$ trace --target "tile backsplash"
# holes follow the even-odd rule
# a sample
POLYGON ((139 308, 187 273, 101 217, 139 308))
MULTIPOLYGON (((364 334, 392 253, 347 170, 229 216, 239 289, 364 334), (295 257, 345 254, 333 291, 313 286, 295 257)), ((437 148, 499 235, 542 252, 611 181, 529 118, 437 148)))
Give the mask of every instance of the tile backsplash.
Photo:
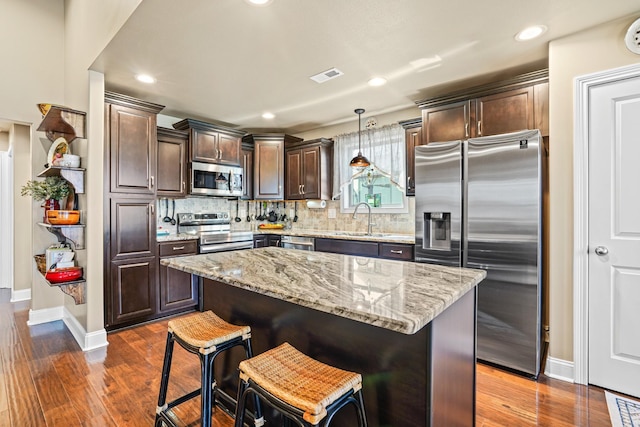
MULTIPOLYGON (((290 222, 292 230, 350 231, 351 232, 366 231, 368 216, 366 209, 360 210, 355 221, 352 217, 352 213, 340 213, 340 201, 327 201, 327 208, 317 209, 307 208, 306 201, 298 201, 298 222, 290 222), (335 211, 335 218, 328 217, 335 211)), ((236 212, 236 200, 228 200, 223 198, 203 197, 190 197, 183 199, 175 199, 175 213, 224 212, 229 213, 232 231, 255 231, 261 222, 267 222, 253 220, 256 210, 256 202, 260 210, 262 201, 246 201, 240 200, 238 204, 239 208, 238 212, 241 222, 235 222, 236 212), (247 212, 247 203, 249 203, 249 214, 253 216, 251 222, 246 222, 247 212)), ((415 203, 414 198, 408 198, 409 213, 381 214, 372 213, 373 233, 387 233, 414 234, 414 221, 415 203)), ((165 230, 172 234, 177 233, 177 227, 162 220, 167 214, 166 204, 168 200, 168 216, 172 217, 172 199, 165 199, 157 199, 156 206, 158 231, 165 230)), ((293 201, 279 202, 279 214, 285 213, 292 220, 295 205, 293 201)), ((274 210, 278 211, 276 202, 267 202, 267 212, 274 210)))

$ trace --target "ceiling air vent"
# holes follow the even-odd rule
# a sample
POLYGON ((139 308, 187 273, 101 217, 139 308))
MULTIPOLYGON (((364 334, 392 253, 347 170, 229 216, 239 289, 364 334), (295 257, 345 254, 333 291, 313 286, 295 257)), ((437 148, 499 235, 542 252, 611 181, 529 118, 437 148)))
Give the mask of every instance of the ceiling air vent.
POLYGON ((344 74, 344 73, 336 68, 332 68, 328 70, 327 70, 315 75, 310 77, 310 79, 311 79, 318 83, 323 83, 327 81, 340 76, 344 74))
POLYGON ((632 52, 636 54, 640 54, 640 19, 638 19, 632 23, 628 30, 626 34, 625 41, 627 48, 632 52))

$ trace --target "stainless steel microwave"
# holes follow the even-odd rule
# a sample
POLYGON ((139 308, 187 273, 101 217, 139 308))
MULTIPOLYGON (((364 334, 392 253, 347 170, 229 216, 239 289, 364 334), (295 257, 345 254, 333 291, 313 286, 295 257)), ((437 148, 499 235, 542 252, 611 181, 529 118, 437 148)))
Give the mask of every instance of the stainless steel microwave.
POLYGON ((190 173, 190 189, 189 193, 193 195, 203 195, 229 197, 241 197, 243 194, 243 187, 244 183, 243 170, 241 167, 195 162, 191 162, 190 173))

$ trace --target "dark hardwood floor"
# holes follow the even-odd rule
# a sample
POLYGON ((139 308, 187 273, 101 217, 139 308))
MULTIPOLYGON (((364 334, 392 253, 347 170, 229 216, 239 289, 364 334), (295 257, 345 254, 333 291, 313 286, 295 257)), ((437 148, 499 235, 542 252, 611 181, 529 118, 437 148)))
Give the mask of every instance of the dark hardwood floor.
MULTIPOLYGON (((0 427, 59 426, 152 426, 153 422, 165 344, 167 324, 165 320, 109 334, 109 347, 88 352, 81 351, 70 333, 61 321, 29 327, 27 323, 29 303, 9 303, 9 291, 2 289, 0 293, 0 427)), ((610 426, 603 389, 577 385, 542 377, 536 382, 483 365, 478 365, 476 426, 610 426)), ((199 369, 197 358, 176 346, 169 393, 181 393, 198 387, 199 369)), ((198 401, 175 411, 190 426, 197 426, 198 401)), ((233 421, 221 411, 214 415, 214 427, 230 427, 233 421)))

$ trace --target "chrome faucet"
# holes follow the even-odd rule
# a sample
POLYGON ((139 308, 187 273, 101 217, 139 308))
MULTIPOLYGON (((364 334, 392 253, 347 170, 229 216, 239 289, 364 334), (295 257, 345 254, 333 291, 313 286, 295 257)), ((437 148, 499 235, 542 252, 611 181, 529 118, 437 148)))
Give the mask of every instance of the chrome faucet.
POLYGON ((371 216, 372 210, 371 212, 371 207, 368 203, 364 202, 362 202, 357 205, 356 206, 354 210, 353 219, 356 219, 357 215, 358 208, 362 205, 366 206, 368 209, 368 222, 367 235, 372 235, 372 226, 376 224, 372 224, 371 220, 371 216))

